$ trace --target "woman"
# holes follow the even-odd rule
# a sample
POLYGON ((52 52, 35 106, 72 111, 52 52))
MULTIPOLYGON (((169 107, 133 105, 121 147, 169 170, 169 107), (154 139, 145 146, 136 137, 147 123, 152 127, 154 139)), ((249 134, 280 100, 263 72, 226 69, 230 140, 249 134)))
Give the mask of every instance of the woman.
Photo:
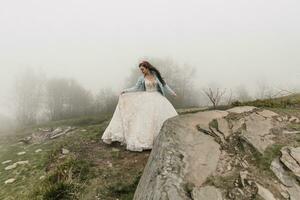
POLYGON ((147 149, 152 149, 154 141, 160 130, 165 120, 178 114, 172 105, 165 96, 167 92, 174 96, 177 96, 175 92, 170 88, 161 76, 160 72, 147 61, 144 61, 139 64, 139 68, 143 74, 138 79, 136 85, 130 88, 123 90, 119 96, 119 100, 112 118, 108 126, 104 132, 102 138, 104 142, 109 144, 114 141, 118 141, 126 145, 126 149, 133 151, 141 151, 147 149))

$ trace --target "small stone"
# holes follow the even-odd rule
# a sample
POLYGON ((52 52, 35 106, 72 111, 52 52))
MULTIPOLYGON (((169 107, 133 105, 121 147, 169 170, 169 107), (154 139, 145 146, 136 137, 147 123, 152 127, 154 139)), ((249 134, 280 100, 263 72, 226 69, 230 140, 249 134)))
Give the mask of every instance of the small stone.
POLYGON ((55 135, 60 133, 64 130, 60 127, 56 128, 52 133, 54 135, 55 135))
POLYGON ((295 123, 299 123, 300 121, 297 117, 292 116, 289 120, 289 122, 295 123))
POLYGON ((245 160, 243 160, 241 164, 243 166, 241 167, 248 168, 249 166, 249 165, 247 161, 245 160))
POLYGON ((281 192, 281 194, 285 199, 289 199, 290 197, 288 193, 286 192, 281 192))
MULTIPOLYGON (((290 153, 291 149, 291 148, 287 147, 284 147, 280 150, 282 155, 281 155, 280 159, 286 167, 290 169, 297 177, 298 178, 300 178, 300 167, 297 161, 292 157, 290 153)), ((294 151, 294 155, 297 159, 297 153, 298 152, 294 151)))
POLYGON ((12 178, 9 179, 4 182, 5 184, 9 184, 15 182, 16 179, 12 178))
POLYGON ((22 152, 18 152, 17 155, 23 155, 27 153, 24 151, 22 152))
POLYGON ((39 149, 35 150, 35 153, 38 153, 42 151, 42 149, 39 149))
POLYGON ((116 148, 112 148, 112 152, 119 152, 120 150, 116 148))
POLYGON ((284 120, 280 117, 275 118, 278 120, 276 121, 282 122, 284 120))
POLYGON ((107 161, 108 166, 111 168, 113 167, 113 164, 109 161, 107 161))
POLYGON ((230 171, 232 168, 233 167, 229 164, 227 167, 227 171, 230 171))
POLYGON ((11 160, 5 160, 7 161, 3 161, 2 164, 4 165, 9 163, 13 161, 11 160))
POLYGON ((248 171, 241 171, 240 174, 241 184, 242 182, 243 187, 245 187, 245 180, 247 179, 248 171))
POLYGON ((29 164, 29 161, 27 160, 25 161, 19 161, 14 164, 20 165, 29 164))
POLYGON ((64 154, 65 155, 70 153, 70 151, 68 149, 62 148, 62 154, 64 154))
POLYGON ((13 169, 17 167, 17 164, 15 163, 13 164, 6 167, 5 166, 5 170, 9 170, 13 169))

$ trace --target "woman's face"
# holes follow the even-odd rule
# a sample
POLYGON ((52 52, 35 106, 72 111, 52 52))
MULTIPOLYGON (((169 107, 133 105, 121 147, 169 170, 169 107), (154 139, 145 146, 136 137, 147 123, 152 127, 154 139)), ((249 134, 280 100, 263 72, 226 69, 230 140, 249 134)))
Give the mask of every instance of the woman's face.
POLYGON ((141 72, 145 75, 148 74, 149 71, 146 67, 142 66, 140 68, 141 72))

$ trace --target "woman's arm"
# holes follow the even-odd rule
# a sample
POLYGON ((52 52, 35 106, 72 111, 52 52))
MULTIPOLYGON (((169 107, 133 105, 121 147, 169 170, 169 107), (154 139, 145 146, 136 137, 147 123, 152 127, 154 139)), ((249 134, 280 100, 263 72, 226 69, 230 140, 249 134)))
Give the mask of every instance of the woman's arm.
POLYGON ((177 96, 175 92, 171 89, 167 83, 163 86, 168 93, 174 96, 177 96))
POLYGON ((125 89, 121 92, 123 93, 132 92, 138 91, 138 90, 142 84, 142 77, 139 77, 139 78, 136 83, 135 86, 134 86, 130 88, 125 89))

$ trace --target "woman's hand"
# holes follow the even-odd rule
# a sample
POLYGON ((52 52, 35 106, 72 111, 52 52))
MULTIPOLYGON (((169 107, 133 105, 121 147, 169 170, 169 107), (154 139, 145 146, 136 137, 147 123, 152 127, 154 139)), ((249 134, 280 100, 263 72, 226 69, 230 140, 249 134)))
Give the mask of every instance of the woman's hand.
POLYGON ((177 93, 176 95, 175 91, 172 95, 173 97, 177 97, 177 93))

